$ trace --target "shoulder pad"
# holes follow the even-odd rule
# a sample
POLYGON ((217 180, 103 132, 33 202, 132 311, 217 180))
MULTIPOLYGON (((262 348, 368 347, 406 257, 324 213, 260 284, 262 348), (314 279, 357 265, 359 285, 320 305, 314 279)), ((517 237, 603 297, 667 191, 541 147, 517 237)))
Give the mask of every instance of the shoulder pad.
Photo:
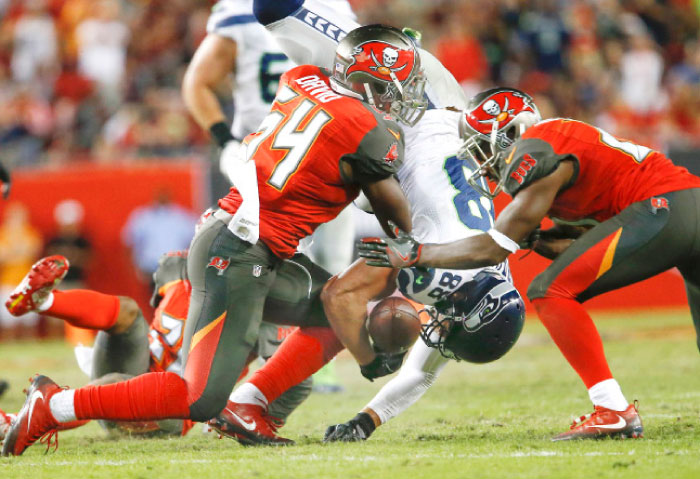
POLYGON ((551 174, 562 160, 573 158, 572 155, 557 155, 550 144, 540 139, 519 139, 507 150, 503 153, 505 165, 503 174, 506 178, 503 186, 504 191, 511 196, 515 196, 517 192, 539 179, 551 174))
POLYGON ((344 156, 343 160, 348 162, 352 165, 354 179, 360 183, 376 181, 386 178, 395 174, 403 162, 405 145, 403 131, 397 122, 389 118, 385 118, 381 112, 377 113, 374 109, 368 108, 375 116, 377 123, 375 127, 365 134, 356 152, 344 156))

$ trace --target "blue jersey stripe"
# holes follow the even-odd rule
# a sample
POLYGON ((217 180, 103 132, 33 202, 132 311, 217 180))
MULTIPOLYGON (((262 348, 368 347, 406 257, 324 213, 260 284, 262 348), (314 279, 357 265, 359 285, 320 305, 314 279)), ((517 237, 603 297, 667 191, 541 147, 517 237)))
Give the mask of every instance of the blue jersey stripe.
POLYGON ((246 15, 235 15, 224 19, 218 22, 217 23, 215 28, 221 28, 236 25, 246 24, 253 23, 257 23, 257 20, 255 16, 251 14, 246 15))

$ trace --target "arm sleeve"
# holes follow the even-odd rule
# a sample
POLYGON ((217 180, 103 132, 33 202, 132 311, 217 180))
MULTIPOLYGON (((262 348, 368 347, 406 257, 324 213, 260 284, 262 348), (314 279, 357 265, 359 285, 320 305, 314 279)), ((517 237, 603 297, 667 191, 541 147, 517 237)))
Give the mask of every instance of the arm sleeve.
MULTIPOLYGON (((265 25, 268 30, 273 34, 284 53, 293 61, 299 65, 308 64, 319 66, 323 68, 332 69, 337 44, 348 32, 360 26, 351 17, 331 8, 317 0, 306 0, 301 7, 291 12, 286 11, 287 15, 280 19, 265 25)), ((255 0, 256 14, 259 4, 274 2, 255 0)), ((268 19, 275 18, 271 14, 268 19)), ((277 7, 278 11, 284 10, 277 7)), ((279 2, 283 4, 290 2, 279 2)))
POLYGON ((561 161, 569 159, 574 160, 575 172, 570 184, 574 182, 578 174, 578 159, 572 155, 559 155, 555 153, 551 145, 546 141, 536 138, 519 139, 508 149, 502 153, 505 163, 504 174, 506 178, 504 185, 504 191, 511 196, 515 196, 519 191, 539 179, 549 175, 556 169, 561 161))
POLYGON ((397 170, 403 162, 404 154, 404 141, 402 129, 393 121, 380 120, 376 127, 369 131, 362 140, 357 150, 353 153, 344 155, 340 160, 351 164, 353 175, 352 181, 362 184, 382 180, 396 174, 397 170))
POLYGON ((432 385, 449 360, 441 355, 438 350, 427 346, 423 341, 419 339, 413 347, 408 356, 398 375, 386 384, 366 406, 374 411, 380 419, 382 424, 401 413, 417 401, 432 385))

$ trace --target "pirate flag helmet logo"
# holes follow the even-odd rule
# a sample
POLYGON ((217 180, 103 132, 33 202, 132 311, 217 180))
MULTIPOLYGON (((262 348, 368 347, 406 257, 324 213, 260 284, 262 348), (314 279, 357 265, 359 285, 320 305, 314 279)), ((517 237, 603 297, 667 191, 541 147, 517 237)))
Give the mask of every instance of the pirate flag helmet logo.
POLYGON ((459 127, 459 133, 463 143, 458 153, 459 157, 475 163, 473 172, 467 180, 469 184, 486 197, 493 198, 501 191, 504 181, 502 171, 505 165, 501 153, 513 144, 527 129, 541 120, 541 116, 532 98, 527 94, 519 90, 508 88, 496 88, 479 93, 471 99, 468 107, 461 116, 459 127), (482 178, 486 176, 497 184, 493 191, 482 178))
POLYGON ((330 81, 333 89, 338 93, 359 99, 383 111, 391 114, 395 119, 409 125, 414 125, 420 118, 427 107, 427 101, 424 96, 425 79, 420 63, 420 58, 413 40, 399 30, 392 27, 381 25, 368 25, 351 31, 339 44, 336 50, 335 67, 330 81))

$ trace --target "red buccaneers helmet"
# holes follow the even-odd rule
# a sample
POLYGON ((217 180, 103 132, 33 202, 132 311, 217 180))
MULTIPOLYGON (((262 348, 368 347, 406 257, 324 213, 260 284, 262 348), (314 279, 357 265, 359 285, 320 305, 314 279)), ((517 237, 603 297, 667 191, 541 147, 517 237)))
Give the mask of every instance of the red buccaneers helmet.
POLYGON ((335 63, 330 81, 332 88, 338 93, 356 98, 392 115, 399 121, 412 126, 419 120, 427 107, 427 101, 424 95, 425 77, 420 64, 420 58, 413 40, 396 28, 383 25, 370 25, 360 27, 350 32, 340 42, 336 50, 335 63))
POLYGON ((505 179, 502 174, 503 166, 499 153, 506 149, 523 134, 525 130, 541 120, 541 116, 532 98, 524 92, 509 88, 497 88, 482 92, 473 97, 460 119, 459 133, 464 143, 458 153, 459 158, 474 160, 478 166, 467 179, 470 185, 483 195, 492 199, 500 193, 505 179), (488 177, 497 184, 492 191, 481 177, 488 177))

